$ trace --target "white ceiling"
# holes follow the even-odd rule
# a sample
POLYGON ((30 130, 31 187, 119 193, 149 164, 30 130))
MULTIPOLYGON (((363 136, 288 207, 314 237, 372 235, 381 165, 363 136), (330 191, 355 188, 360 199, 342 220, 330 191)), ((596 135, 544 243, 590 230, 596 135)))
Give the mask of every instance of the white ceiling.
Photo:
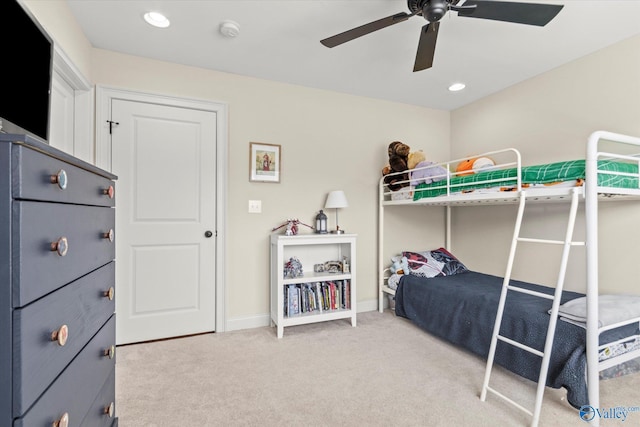
POLYGON ((541 27, 462 17, 451 11, 441 21, 433 67, 416 73, 412 72, 420 31, 426 20, 418 16, 331 49, 320 44, 320 40, 363 24, 401 12, 408 12, 406 0, 126 0, 67 0, 84 32, 94 47, 166 61, 242 75, 446 110, 452 110, 585 55, 640 33, 640 0, 560 0, 556 1, 530 0, 535 3, 565 4, 559 15, 545 27, 541 27), (153 28, 143 21, 142 13, 153 10, 163 12, 173 23, 168 29, 153 28), (234 39, 224 38, 218 30, 224 20, 233 20, 240 25, 240 34, 234 39), (450 83, 464 81, 468 88, 454 94, 446 89, 450 83))

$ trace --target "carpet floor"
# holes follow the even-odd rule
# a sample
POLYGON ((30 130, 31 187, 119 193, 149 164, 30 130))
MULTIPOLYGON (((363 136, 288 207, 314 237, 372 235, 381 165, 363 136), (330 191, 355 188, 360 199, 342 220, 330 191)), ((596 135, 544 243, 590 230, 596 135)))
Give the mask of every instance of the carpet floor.
MULTIPOLYGON (((387 311, 358 313, 358 327, 353 328, 347 319, 285 328, 283 339, 277 339, 275 328, 267 327, 221 333, 214 333, 118 347, 116 363, 116 412, 122 427, 186 426, 190 427, 235 426, 528 426, 531 417, 491 394, 484 403, 479 399, 486 361, 426 333, 406 320, 387 311)), ((640 373, 601 381, 601 408, 635 408, 640 411, 640 373)), ((589 426, 565 400, 566 391, 546 388, 540 426, 589 426)), ((498 367, 494 367, 490 385, 529 409, 533 408, 536 384, 498 367)), ((627 412, 626 419, 602 418, 600 424, 604 426, 640 426, 640 412, 627 412)))

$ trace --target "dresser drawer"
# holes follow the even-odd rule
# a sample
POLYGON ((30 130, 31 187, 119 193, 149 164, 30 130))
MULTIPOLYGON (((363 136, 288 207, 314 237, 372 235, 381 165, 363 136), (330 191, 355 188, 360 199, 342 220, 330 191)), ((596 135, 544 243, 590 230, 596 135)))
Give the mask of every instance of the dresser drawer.
POLYGON ((68 426, 79 426, 87 414, 100 390, 115 369, 115 358, 110 358, 103 356, 103 349, 115 344, 115 314, 73 361, 52 384, 23 417, 14 420, 14 427, 51 426, 66 413, 69 421, 68 426))
POLYGON ((77 280, 23 308, 14 310, 13 319, 14 412, 23 413, 59 374, 113 314, 115 309, 114 291, 115 275, 115 262, 111 263, 77 280), (53 340, 53 334, 66 327, 65 334, 58 333, 59 337, 66 337, 65 341, 53 340))
POLYGON ((102 207, 21 201, 13 203, 12 227, 13 265, 13 307, 20 307, 109 262, 115 258, 115 237, 113 233, 115 225, 115 209, 102 207), (107 238, 110 231, 112 239, 107 238))
POLYGON ((23 146, 15 145, 13 149, 12 169, 14 184, 12 198, 105 206, 115 206, 115 184, 109 179, 23 146))
POLYGON ((90 408, 81 424, 82 427, 101 427, 112 426, 114 422, 116 409, 115 404, 115 369, 109 376, 90 408))

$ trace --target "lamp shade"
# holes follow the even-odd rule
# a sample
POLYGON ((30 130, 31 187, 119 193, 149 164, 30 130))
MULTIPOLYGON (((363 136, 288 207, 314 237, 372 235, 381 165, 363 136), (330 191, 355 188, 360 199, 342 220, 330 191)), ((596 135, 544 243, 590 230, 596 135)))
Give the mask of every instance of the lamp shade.
POLYGON ((325 205, 325 209, 338 208, 344 208, 348 207, 348 203, 344 191, 340 190, 332 191, 328 194, 325 205))

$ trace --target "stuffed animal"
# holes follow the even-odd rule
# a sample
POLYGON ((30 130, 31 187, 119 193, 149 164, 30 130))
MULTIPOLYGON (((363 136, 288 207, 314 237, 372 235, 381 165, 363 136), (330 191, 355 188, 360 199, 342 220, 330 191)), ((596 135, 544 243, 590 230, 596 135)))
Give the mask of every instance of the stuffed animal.
POLYGON ((419 151, 410 152, 408 156, 407 163, 408 169, 414 169, 420 163, 424 161, 426 161, 426 157, 423 151, 419 149, 419 151))
POLYGON ((410 170, 410 186, 416 186, 421 183, 429 184, 430 183, 439 181, 447 177, 447 171, 444 167, 437 165, 433 162, 427 160, 422 150, 415 152, 410 152, 408 160, 408 166, 410 170))
POLYGON ((407 145, 399 141, 394 141, 389 145, 388 149, 389 165, 393 171, 399 172, 403 171, 407 169, 408 158, 410 151, 410 147, 407 145))
POLYGON ((388 186, 390 190, 395 191, 401 188, 409 185, 408 180, 408 174, 403 172, 407 171, 408 167, 408 158, 410 151, 410 147, 407 145, 399 141, 394 141, 388 145, 388 153, 389 161, 388 165, 383 168, 382 173, 385 176, 384 181, 388 186), (399 174, 389 175, 393 173, 397 173, 399 174))
POLYGON ((466 175, 476 173, 489 168, 495 165, 495 161, 487 157, 475 157, 463 161, 458 164, 456 168, 457 175, 466 175))
POLYGON ((409 266, 407 256, 400 257, 392 257, 392 264, 390 270, 392 274, 402 275, 406 275, 410 274, 409 266))

